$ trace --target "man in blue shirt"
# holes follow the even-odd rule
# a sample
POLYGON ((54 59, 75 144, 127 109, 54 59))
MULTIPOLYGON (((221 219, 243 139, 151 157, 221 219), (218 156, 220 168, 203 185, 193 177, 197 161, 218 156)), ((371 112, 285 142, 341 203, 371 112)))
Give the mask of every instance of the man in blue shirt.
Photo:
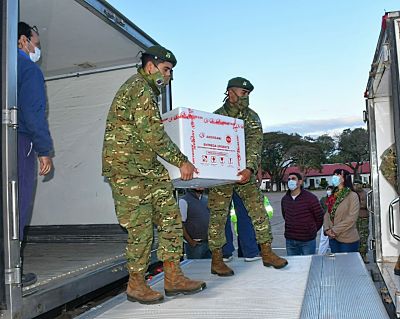
MULTIPOLYGON (((39 175, 46 175, 52 170, 52 161, 51 156, 53 152, 53 143, 50 134, 46 114, 46 97, 43 73, 35 63, 40 59, 40 41, 38 31, 36 27, 32 27, 22 21, 18 25, 18 53, 17 82, 18 130, 18 175, 19 197, 19 236, 21 243, 24 238, 24 228, 29 222, 31 216, 33 197, 36 180, 36 156, 38 157, 39 163, 39 175)), ((22 275, 22 285, 28 285, 36 282, 36 276, 31 273, 22 275)))

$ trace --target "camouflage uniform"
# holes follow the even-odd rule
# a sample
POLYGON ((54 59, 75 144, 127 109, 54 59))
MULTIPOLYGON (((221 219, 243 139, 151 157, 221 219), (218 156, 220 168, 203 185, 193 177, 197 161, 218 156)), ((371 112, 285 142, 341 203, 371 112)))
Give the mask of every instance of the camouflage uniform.
POLYGON ((362 256, 366 255, 368 251, 368 247, 369 225, 369 213, 367 207, 367 195, 362 186, 362 182, 355 179, 354 184, 354 190, 358 195, 360 203, 360 207, 359 216, 357 220, 357 229, 359 233, 360 238, 360 242, 359 251, 362 256))
POLYGON ((157 101, 160 92, 140 67, 137 74, 128 79, 120 88, 114 99, 108 115, 103 148, 103 175, 109 179, 115 203, 115 208, 118 220, 121 226, 128 230, 128 243, 126 251, 127 265, 130 272, 142 272, 147 270, 153 236, 153 222, 157 225, 159 237, 158 257, 164 261, 180 260, 183 245, 181 216, 173 194, 172 185, 168 173, 164 167, 157 159, 158 154, 170 163, 178 167, 188 160, 166 134, 161 119, 157 101))
MULTIPOLYGON (((266 210, 263 204, 263 196, 257 185, 256 179, 253 173, 249 182, 243 185, 238 184, 221 186, 210 189, 209 196, 210 219, 209 234, 209 246, 211 250, 218 249, 222 247, 226 241, 224 233, 224 227, 226 220, 233 191, 234 189, 241 198, 252 220, 256 235, 257 241, 260 244, 272 242, 272 234, 268 217, 266 210)), ((214 113, 228 116, 244 120, 245 130, 246 158, 246 167, 250 169, 254 172, 257 172, 261 158, 261 151, 263 139, 263 135, 261 122, 257 113, 247 107, 243 110, 238 109, 226 101, 224 105, 214 113)))
POLYGON ((394 144, 389 147, 389 148, 385 150, 381 156, 381 160, 382 160, 380 167, 380 169, 383 175, 398 193, 399 187, 399 186, 397 182, 397 162, 395 146, 394 144))
POLYGON ((357 220, 357 228, 360 238, 360 242, 359 251, 362 256, 366 255, 368 251, 368 246, 369 226, 369 217, 365 218, 359 217, 357 220))

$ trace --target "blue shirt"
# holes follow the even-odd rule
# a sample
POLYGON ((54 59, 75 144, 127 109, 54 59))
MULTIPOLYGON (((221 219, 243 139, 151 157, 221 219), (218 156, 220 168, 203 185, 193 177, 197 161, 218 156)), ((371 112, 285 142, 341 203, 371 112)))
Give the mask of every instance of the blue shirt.
POLYGON ((53 150, 53 143, 50 134, 46 114, 46 97, 43 73, 37 65, 31 61, 29 56, 22 50, 18 48, 18 62, 17 69, 18 93, 17 97, 18 115, 18 133, 27 135, 32 141, 34 151, 40 156, 49 156, 53 150))

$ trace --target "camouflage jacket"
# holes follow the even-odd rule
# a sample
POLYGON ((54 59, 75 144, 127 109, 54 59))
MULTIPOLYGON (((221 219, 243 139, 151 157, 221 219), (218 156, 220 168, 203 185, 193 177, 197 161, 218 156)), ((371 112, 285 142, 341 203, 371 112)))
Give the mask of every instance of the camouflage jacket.
POLYGON ((228 116, 243 120, 244 124, 245 133, 246 167, 252 169, 253 173, 257 173, 259 166, 261 162, 261 156, 263 140, 263 136, 262 125, 259 117, 257 113, 249 108, 244 109, 246 110, 240 111, 234 107, 233 108, 227 100, 224 105, 213 113, 228 116))
POLYGON ((150 178, 156 178, 162 173, 164 169, 162 165, 157 159, 157 155, 163 158, 170 163, 178 167, 188 160, 180 151, 165 132, 157 101, 158 90, 147 80, 143 69, 139 69, 137 74, 129 78, 119 89, 113 101, 107 117, 103 148, 103 166, 102 170, 103 176, 111 177, 120 175, 139 176, 146 176, 150 178))

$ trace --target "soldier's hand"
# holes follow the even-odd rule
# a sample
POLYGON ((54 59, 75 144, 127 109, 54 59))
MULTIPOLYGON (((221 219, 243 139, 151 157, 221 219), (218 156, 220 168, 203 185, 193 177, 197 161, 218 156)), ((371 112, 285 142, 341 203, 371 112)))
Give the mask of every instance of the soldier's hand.
POLYGON ((39 174, 40 176, 46 175, 50 172, 53 166, 51 158, 47 156, 42 156, 38 157, 40 165, 39 174))
POLYGON ((191 162, 184 162, 179 169, 180 169, 181 177, 182 180, 189 180, 193 179, 193 176, 194 172, 197 172, 196 168, 194 166, 191 162))
POLYGON ((251 170, 246 168, 238 173, 237 176, 240 176, 240 181, 239 179, 238 184, 246 184, 250 180, 252 173, 252 171, 251 170))

